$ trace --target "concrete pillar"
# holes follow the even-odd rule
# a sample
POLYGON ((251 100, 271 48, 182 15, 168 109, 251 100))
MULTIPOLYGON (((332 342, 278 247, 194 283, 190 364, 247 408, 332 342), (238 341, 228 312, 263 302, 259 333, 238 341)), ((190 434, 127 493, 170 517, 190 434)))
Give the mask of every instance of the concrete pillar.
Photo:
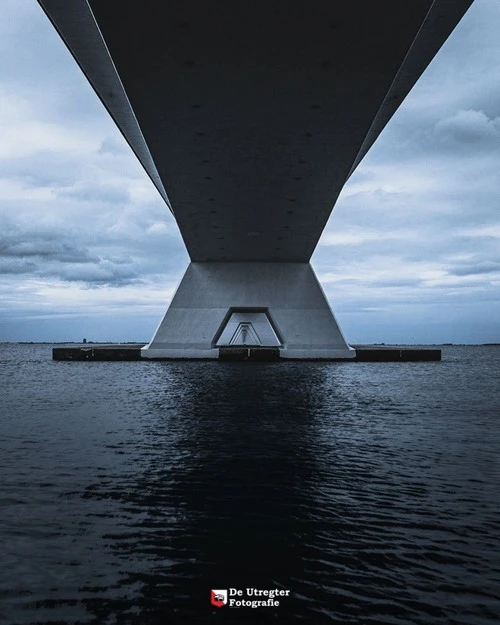
POLYGON ((267 262, 203 262, 190 264, 151 342, 141 352, 144 358, 217 358, 220 345, 237 346, 251 340, 253 345, 280 347, 280 358, 321 359, 354 358, 355 352, 346 342, 312 268, 309 263, 267 262))

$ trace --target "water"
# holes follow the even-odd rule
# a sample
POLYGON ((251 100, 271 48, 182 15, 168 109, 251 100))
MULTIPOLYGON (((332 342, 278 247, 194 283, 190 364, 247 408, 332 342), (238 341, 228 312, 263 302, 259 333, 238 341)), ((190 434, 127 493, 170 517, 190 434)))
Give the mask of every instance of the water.
POLYGON ((441 363, 366 363, 52 362, 50 346, 1 346, 0 351, 0 511, 0 622, 8 624, 145 624, 243 622, 483 625, 497 623, 500 612, 500 347, 444 347, 441 363), (210 589, 290 589, 278 607, 216 608, 210 604, 210 589))

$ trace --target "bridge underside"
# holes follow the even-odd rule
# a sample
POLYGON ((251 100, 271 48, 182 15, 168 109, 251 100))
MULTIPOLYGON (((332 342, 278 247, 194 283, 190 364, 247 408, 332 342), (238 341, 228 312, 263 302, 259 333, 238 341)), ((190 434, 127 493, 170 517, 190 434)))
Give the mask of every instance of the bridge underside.
POLYGON ((306 356, 351 354, 308 263, 343 185, 473 0, 352 0, 348 2, 264 0, 202 2, 198 0, 39 0, 176 218, 192 262, 153 341, 143 353, 148 357, 214 355, 218 340, 255 341, 260 332, 273 337, 263 320, 267 319, 283 355, 306 356), (234 325, 235 336, 221 328, 223 321, 234 325))

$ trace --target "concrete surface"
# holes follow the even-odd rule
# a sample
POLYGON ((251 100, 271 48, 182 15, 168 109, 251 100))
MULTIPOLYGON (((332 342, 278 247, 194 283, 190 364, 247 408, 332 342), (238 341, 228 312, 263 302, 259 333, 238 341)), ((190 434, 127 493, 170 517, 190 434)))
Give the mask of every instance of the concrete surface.
POLYGON ((251 322, 257 312, 264 312, 269 318, 279 340, 280 358, 354 358, 355 352, 347 344, 311 267, 309 263, 220 262, 216 263, 191 263, 152 341, 141 351, 144 358, 218 358, 218 342, 234 312, 238 312, 240 321, 246 318, 251 322))

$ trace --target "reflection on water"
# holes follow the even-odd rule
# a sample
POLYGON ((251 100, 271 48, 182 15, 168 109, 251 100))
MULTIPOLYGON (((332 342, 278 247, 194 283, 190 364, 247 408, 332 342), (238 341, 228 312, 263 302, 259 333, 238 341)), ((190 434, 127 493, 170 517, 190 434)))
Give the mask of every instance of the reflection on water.
POLYGON ((1 488, 3 555, 0 618, 7 623, 152 623, 305 621, 315 623, 495 623, 500 607, 498 456, 500 432, 497 392, 500 369, 500 348, 448 348, 441 363, 70 363, 50 361, 50 350, 40 346, 0 346, 0 384, 4 381, 0 471, 7 476, 1 488), (292 591, 277 608, 215 608, 210 605, 210 588, 280 588, 292 591))

